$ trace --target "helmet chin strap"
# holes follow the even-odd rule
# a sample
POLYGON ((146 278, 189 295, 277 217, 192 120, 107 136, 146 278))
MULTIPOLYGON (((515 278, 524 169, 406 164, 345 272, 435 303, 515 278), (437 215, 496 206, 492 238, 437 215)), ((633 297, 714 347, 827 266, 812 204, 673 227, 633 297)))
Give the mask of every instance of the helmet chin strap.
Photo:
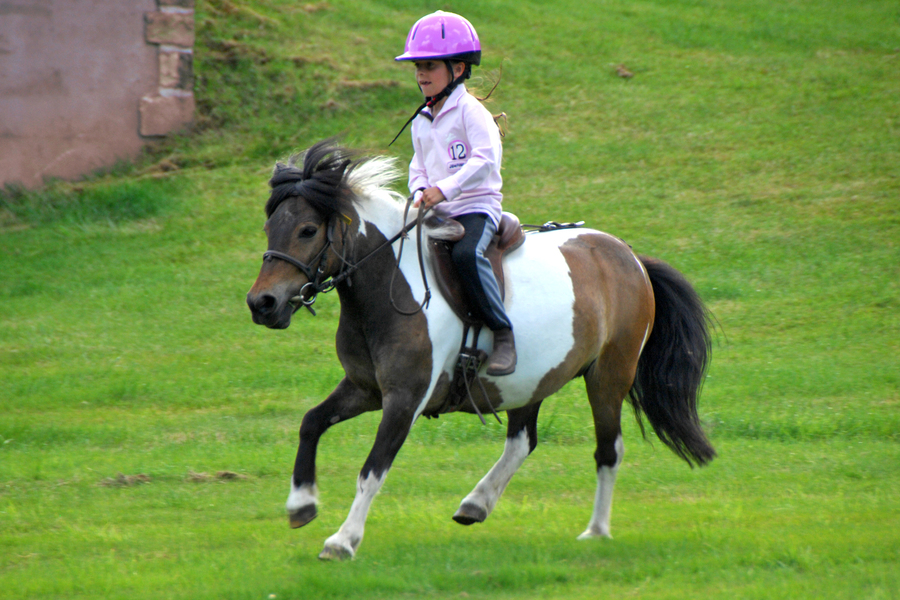
MULTIPOLYGON (((426 97, 425 101, 417 108, 415 112, 407 121, 389 144, 389 148, 395 142, 407 127, 426 107, 430 108, 447 97, 462 83, 469 78, 471 72, 470 67, 467 63, 463 73, 449 84, 440 92, 434 96, 426 97)), ((451 74, 453 73, 452 65, 448 59, 446 63, 451 74)))

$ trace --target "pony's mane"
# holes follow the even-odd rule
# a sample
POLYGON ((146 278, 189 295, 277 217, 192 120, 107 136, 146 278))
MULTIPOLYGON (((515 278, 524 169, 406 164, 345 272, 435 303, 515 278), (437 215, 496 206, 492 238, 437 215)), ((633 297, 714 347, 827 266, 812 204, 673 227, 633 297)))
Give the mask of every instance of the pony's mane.
POLYGON ((332 138, 315 144, 305 152, 291 156, 287 164, 277 162, 269 183, 272 191, 265 208, 267 217, 271 216, 282 202, 293 196, 300 196, 327 218, 335 214, 347 215, 354 201, 380 196, 395 200, 400 196, 388 188, 400 177, 394 158, 380 156, 360 157, 348 149, 338 146, 332 138))

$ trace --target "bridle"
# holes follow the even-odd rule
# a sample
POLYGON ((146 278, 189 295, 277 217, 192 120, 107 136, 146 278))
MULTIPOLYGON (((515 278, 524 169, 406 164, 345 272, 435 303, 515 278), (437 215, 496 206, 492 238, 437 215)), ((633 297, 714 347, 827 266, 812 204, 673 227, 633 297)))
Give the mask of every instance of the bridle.
POLYGON ((289 263, 306 275, 308 281, 301 289, 299 295, 291 299, 292 303, 297 301, 294 312, 302 305, 307 307, 314 316, 315 312, 311 307, 315 300, 317 294, 326 290, 323 281, 325 276, 324 259, 329 249, 333 248, 335 225, 336 221, 333 217, 329 222, 326 237, 326 243, 314 258, 307 264, 287 254, 278 251, 270 250, 263 254, 264 262, 270 261, 273 257, 289 263), (306 295, 309 287, 312 291, 311 295, 306 295))
MULTIPOLYGON (((312 306, 320 293, 328 293, 346 280, 369 259, 402 238, 406 239, 413 228, 418 226, 417 237, 419 249, 419 265, 425 287, 425 299, 413 312, 404 311, 397 307, 393 297, 393 286, 395 271, 391 279, 391 303, 395 310, 405 315, 414 315, 428 306, 431 296, 424 264, 422 241, 422 224, 426 213, 432 209, 420 205, 416 221, 407 224, 397 233, 355 263, 349 262, 345 256, 334 249, 334 235, 338 217, 332 217, 329 222, 324 246, 308 264, 282 252, 270 250, 263 253, 263 260, 280 259, 294 266, 304 274, 308 280, 302 287, 298 295, 291 298, 290 302, 294 305, 294 312, 304 305, 314 317, 316 313, 312 306), (324 259, 330 249, 340 259, 342 265, 338 274, 327 279, 324 259)), ((408 196, 404 216, 405 223, 415 195, 425 189, 421 187, 408 196)), ((342 221, 341 237, 345 240, 348 227, 348 221, 342 221)), ((399 260, 402 255, 403 244, 401 240, 397 269, 399 271, 399 260)))

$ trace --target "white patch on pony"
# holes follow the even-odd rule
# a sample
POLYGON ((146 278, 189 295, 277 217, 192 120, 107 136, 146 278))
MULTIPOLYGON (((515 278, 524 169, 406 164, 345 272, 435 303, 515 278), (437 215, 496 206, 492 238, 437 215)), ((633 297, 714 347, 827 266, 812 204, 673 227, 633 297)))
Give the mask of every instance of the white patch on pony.
MULTIPOLYGON (((508 256, 504 262, 506 287, 505 307, 516 337, 517 365, 514 374, 490 379, 499 389, 503 400, 500 410, 507 410, 523 406, 530 402, 542 379, 549 371, 563 363, 575 342, 574 327, 575 292, 568 265, 560 247, 569 240, 583 234, 585 230, 572 229, 528 235, 525 244, 508 256)), ((479 346, 489 354, 492 349, 492 335, 481 335, 479 346)))
POLYGON ((513 476, 525 461, 529 454, 530 447, 529 436, 524 428, 515 438, 507 438, 502 456, 476 486, 472 492, 463 499, 460 506, 471 505, 484 510, 485 516, 490 515, 513 476))
POLYGON ((615 441, 615 448, 617 456, 615 464, 611 467, 604 466, 598 469, 597 478, 598 482, 595 497, 592 517, 587 528, 577 539, 582 540, 605 537, 611 539, 610 526, 610 519, 613 493, 617 472, 624 454, 624 446, 622 437, 620 434, 615 441))
POLYGON ((338 531, 326 540, 324 549, 320 558, 334 558, 353 557, 363 538, 366 518, 372 502, 382 486, 387 476, 387 471, 377 478, 372 472, 365 479, 358 477, 357 492, 347 518, 338 531))
POLYGON ((316 484, 305 484, 299 487, 295 485, 292 477, 291 486, 291 490, 286 505, 287 513, 294 513, 308 506, 317 504, 318 492, 316 484))

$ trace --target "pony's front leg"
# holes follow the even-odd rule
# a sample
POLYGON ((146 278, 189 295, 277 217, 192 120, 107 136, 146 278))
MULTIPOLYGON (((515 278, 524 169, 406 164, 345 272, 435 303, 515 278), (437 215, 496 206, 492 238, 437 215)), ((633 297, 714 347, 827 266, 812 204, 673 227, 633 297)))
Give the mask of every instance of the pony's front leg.
POLYGON ((381 488, 393 461, 406 439, 411 428, 415 414, 416 404, 413 394, 404 392, 399 393, 385 394, 383 414, 373 447, 359 475, 356 495, 346 520, 337 532, 326 540, 324 548, 318 558, 325 560, 344 559, 353 558, 363 538, 365 523, 371 503, 381 488))
POLYGON ((315 464, 318 441, 328 428, 340 422, 379 408, 379 401, 369 393, 362 390, 345 377, 325 401, 307 412, 303 419, 299 434, 300 440, 291 483, 291 489, 286 505, 291 527, 296 528, 306 525, 317 516, 317 504, 316 469, 315 464))
POLYGON ((507 412, 509 419, 506 443, 501 457, 470 494, 464 498, 453 518, 457 522, 464 525, 483 522, 493 510, 497 502, 513 476, 537 445, 537 420, 540 402, 507 412))

